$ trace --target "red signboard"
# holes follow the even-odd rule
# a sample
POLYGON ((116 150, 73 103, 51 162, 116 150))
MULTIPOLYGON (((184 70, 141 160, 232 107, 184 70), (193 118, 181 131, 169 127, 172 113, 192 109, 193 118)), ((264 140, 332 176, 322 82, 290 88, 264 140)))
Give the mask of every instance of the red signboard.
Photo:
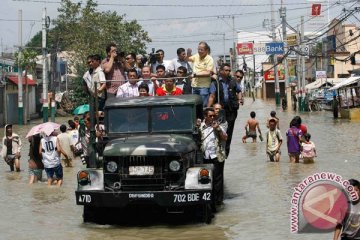
MULTIPOLYGON (((274 70, 272 69, 268 71, 265 71, 264 73, 264 77, 265 81, 271 81, 275 80, 274 70)), ((285 78, 284 72, 279 69, 278 72, 279 81, 280 80, 284 80, 285 78)))
POLYGON ((312 7, 311 16, 320 16, 321 14, 321 4, 312 4, 312 7))
POLYGON ((253 54, 253 43, 249 43, 251 42, 247 43, 237 43, 237 51, 238 55, 249 55, 253 54))

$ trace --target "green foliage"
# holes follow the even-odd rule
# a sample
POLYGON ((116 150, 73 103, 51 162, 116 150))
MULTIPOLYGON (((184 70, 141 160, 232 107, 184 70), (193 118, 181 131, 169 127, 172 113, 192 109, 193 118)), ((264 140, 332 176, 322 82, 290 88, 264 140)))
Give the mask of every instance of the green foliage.
POLYGON ((110 43, 116 43, 121 51, 129 52, 144 53, 145 44, 150 41, 148 35, 136 21, 128 22, 124 20, 124 15, 120 16, 115 12, 100 12, 96 11, 97 4, 92 0, 87 0, 84 7, 77 3, 73 3, 69 0, 62 0, 60 8, 58 8, 59 16, 54 22, 55 26, 54 30, 55 42, 62 43, 66 51, 75 51, 75 62, 85 64, 87 55, 95 54, 99 54, 105 57, 105 47, 110 43))
POLYGON ((17 52, 15 53, 16 61, 16 65, 18 65, 20 63, 22 69, 26 70, 28 73, 28 71, 34 73, 36 68, 36 60, 37 52, 35 51, 36 50, 24 48, 26 49, 22 49, 21 52, 17 52))

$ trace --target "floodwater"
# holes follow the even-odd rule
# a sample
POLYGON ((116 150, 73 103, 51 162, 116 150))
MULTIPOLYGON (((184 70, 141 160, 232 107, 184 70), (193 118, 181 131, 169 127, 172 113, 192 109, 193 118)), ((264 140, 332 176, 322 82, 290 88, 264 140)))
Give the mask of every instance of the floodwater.
MULTIPOLYGON (((357 132, 360 122, 351 122, 347 120, 333 120, 331 112, 325 112, 299 113, 312 136, 312 140, 316 143, 318 155, 315 164, 292 164, 288 163, 286 144, 282 146, 282 157, 280 163, 268 163, 265 152, 265 142, 243 144, 240 139, 244 133, 244 125, 249 116, 250 111, 256 111, 262 132, 266 131, 265 123, 271 110, 276 110, 280 121, 280 126, 283 136, 289 124, 290 119, 296 114, 292 111, 284 112, 280 109, 275 109, 275 103, 256 100, 246 99, 245 105, 240 108, 235 128, 232 146, 230 155, 225 164, 225 197, 224 204, 209 225, 197 222, 187 221, 176 224, 169 224, 165 222, 150 222, 144 225, 131 224, 110 226, 106 225, 86 224, 82 223, 82 206, 75 205, 76 172, 83 167, 80 161, 76 162, 75 167, 64 169, 64 183, 61 188, 47 187, 45 181, 34 185, 28 185, 27 159, 28 143, 23 138, 22 162, 21 173, 11 173, 3 160, 0 161, 0 201, 1 205, 0 232, 0 239, 148 239, 305 239, 332 239, 332 233, 322 234, 290 234, 290 217, 291 197, 294 187, 306 177, 317 172, 334 172, 346 179, 353 178, 360 179, 359 162, 359 144, 360 136, 357 132)), ((21 127, 14 125, 14 131, 23 137, 38 120, 33 122, 29 125, 21 127)), ((67 118, 56 118, 57 123, 66 122, 67 118)), ((2 127, 0 137, 4 136, 2 127)), ((119 218, 126 218, 130 216, 119 216, 119 218)), ((135 217, 142 218, 141 213, 135 217)))

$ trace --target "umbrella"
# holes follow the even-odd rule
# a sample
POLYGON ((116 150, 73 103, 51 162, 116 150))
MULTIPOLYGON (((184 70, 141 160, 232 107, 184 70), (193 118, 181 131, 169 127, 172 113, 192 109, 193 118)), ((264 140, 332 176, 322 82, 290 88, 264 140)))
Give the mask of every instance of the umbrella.
POLYGON ((26 136, 26 138, 30 137, 34 135, 39 134, 42 132, 44 132, 47 136, 51 134, 52 132, 60 127, 60 124, 59 124, 52 122, 44 122, 46 123, 39 124, 31 128, 31 129, 26 136))
POLYGON ((89 108, 89 104, 83 104, 85 105, 81 105, 76 108, 73 112, 74 115, 77 115, 84 114, 84 113, 89 111, 90 110, 89 108))

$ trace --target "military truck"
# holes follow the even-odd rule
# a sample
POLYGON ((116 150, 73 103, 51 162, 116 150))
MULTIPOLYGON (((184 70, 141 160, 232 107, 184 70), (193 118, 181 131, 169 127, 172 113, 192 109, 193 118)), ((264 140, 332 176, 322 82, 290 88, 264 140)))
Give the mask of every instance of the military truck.
POLYGON ((87 168, 79 171, 77 175, 78 187, 76 191, 76 204, 84 206, 83 216, 84 222, 90 222, 105 223, 107 218, 117 209, 133 206, 150 205, 159 206, 169 212, 181 212, 191 208, 199 212, 199 215, 204 222, 210 223, 212 216, 212 164, 202 164, 200 134, 196 126, 197 119, 202 117, 202 99, 197 95, 185 95, 181 96, 141 97, 122 99, 111 99, 106 102, 104 113, 105 136, 103 140, 103 148, 97 147, 96 159, 98 168, 87 168))

